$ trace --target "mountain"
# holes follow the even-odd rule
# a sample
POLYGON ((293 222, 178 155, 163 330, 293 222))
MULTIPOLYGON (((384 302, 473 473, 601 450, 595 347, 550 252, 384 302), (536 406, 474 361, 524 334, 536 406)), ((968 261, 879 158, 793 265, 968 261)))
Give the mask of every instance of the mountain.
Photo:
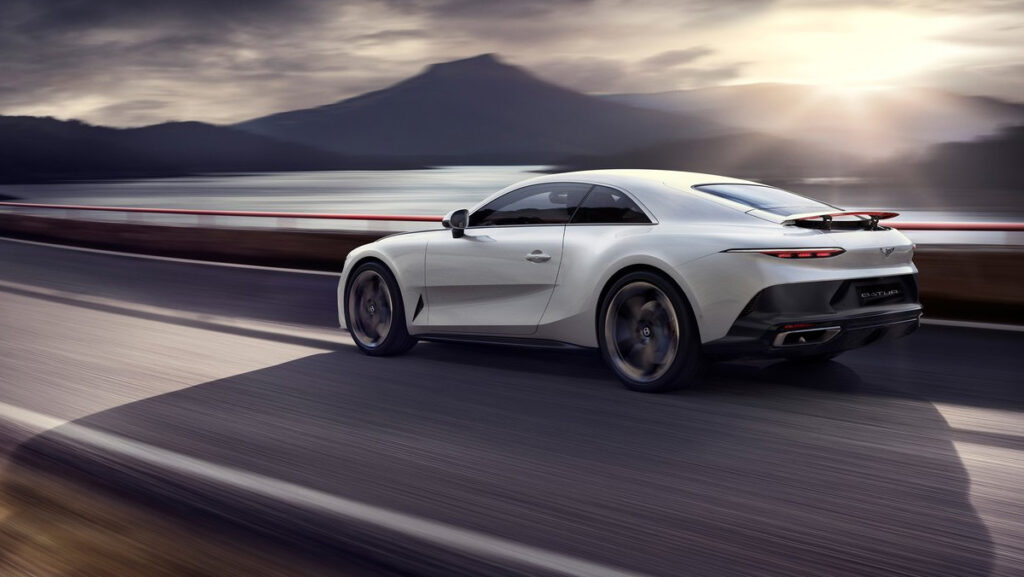
MULTIPOLYGON (((876 166, 870 175, 919 185, 925 183, 936 188, 985 189, 1004 189, 1017 194, 1024 185, 1024 172, 1020 169, 1024 153, 1024 124, 1006 128, 996 134, 965 142, 951 142, 934 146, 921 158, 906 158, 889 160, 876 166)), ((1015 198, 1024 197, 1018 193, 1015 198)))
POLYGON ((343 153, 402 156, 435 163, 452 162, 544 163, 572 154, 605 153, 647 145, 663 140, 701 136, 724 131, 709 120, 659 111, 644 110, 589 96, 542 81, 522 69, 502 63, 494 55, 488 54, 467 59, 432 65, 421 74, 384 89, 320 107, 275 114, 234 125, 242 130, 343 153))
POLYGON ((1024 104, 1011 103, 988 97, 966 96, 925 88, 828 89, 813 86, 790 84, 750 84, 648 94, 620 94, 603 96, 609 101, 650 109, 703 116, 744 129, 789 138, 814 141, 848 152, 868 157, 880 158, 894 154, 921 151, 931 145, 943 142, 965 140, 996 132, 1003 127, 1024 122, 1024 104))
POLYGON ((868 171, 890 176, 925 169, 949 182, 1014 182, 1021 128, 981 142, 938 144, 975 139, 1010 125, 1024 125, 1024 106, 991 98, 962 96, 929 89, 883 89, 843 93, 802 85, 768 84, 720 87, 654 94, 586 95, 544 81, 489 54, 430 66, 420 74, 387 88, 316 108, 279 113, 227 127, 194 122, 176 122, 138 128, 117 129, 49 118, 0 116, 0 183, 65 179, 151 177, 217 172, 416 168, 425 164, 558 164, 571 167, 640 167, 682 169, 764 178, 861 175, 863 158, 899 160, 874 163, 868 171), (953 167, 962 167, 963 173, 949 174, 953 167))
POLYGON ((744 133, 668 142, 609 155, 580 156, 564 159, 559 167, 571 170, 610 168, 644 168, 706 172, 755 179, 777 180, 795 177, 832 177, 853 174, 862 167, 862 161, 857 157, 822 146, 818 146, 795 140, 757 133, 744 133))
POLYGON ((0 116, 0 182, 27 182, 64 179, 169 176, 197 173, 344 169, 349 168, 408 168, 415 164, 348 157, 233 129, 196 122, 176 122, 138 128, 118 129, 90 125, 79 121, 62 121, 51 118, 0 116))

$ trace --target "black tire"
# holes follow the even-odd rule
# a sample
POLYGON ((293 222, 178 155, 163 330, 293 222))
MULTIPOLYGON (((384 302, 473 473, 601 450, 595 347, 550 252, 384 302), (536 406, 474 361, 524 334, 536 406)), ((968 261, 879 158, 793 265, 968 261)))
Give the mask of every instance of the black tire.
POLYGON ((690 306, 679 290, 669 281, 657 274, 642 271, 627 274, 613 283, 602 300, 598 313, 598 338, 600 351, 605 362, 616 374, 628 389, 641 392, 665 392, 685 387, 694 381, 701 367, 700 342, 697 326, 690 306))
POLYGON ((399 287, 392 273, 382 263, 370 261, 360 265, 351 272, 346 286, 344 309, 346 324, 355 343, 362 352, 372 356, 391 356, 405 353, 416 344, 417 339, 409 335, 406 323, 404 304, 399 287))

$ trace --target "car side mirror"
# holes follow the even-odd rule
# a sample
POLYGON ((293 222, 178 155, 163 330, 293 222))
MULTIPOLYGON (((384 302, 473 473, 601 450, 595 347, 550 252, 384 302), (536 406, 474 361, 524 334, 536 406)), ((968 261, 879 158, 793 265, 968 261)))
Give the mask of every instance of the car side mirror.
POLYGON ((467 209, 458 209, 450 212, 443 218, 442 223, 443 227, 451 229, 453 238, 461 238, 464 234, 465 229, 468 225, 469 213, 467 209))

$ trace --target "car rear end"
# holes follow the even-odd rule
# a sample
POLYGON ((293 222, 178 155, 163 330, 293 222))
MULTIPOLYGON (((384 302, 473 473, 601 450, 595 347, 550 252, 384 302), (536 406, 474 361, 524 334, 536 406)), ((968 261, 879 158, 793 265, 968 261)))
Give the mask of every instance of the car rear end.
POLYGON ((730 313, 727 334, 703 343, 706 354, 721 357, 758 357, 823 358, 866 345, 907 335, 918 328, 921 314, 916 271, 912 261, 914 246, 903 234, 883 224, 896 213, 846 212, 832 206, 769 187, 731 183, 720 185, 697 185, 694 189, 745 212, 756 233, 731 239, 730 246, 709 260, 725 272, 716 282, 731 285, 717 289, 743 301, 742 309, 730 313))
POLYGON ((829 355, 909 334, 917 329, 921 315, 916 269, 911 262, 913 246, 897 231, 830 234, 807 244, 828 244, 823 248, 842 249, 833 253, 808 247, 792 247, 782 252, 747 250, 726 253, 737 260, 736 266, 748 271, 761 269, 759 276, 768 284, 754 294, 739 313, 725 337, 706 345, 708 354, 723 356, 769 356, 794 358, 829 355))

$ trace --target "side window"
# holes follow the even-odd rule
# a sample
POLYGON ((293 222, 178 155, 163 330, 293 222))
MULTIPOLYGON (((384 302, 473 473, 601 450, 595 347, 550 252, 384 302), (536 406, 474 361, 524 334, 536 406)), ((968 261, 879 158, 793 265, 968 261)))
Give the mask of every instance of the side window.
POLYGON ((591 185, 572 183, 546 183, 524 187, 505 194, 473 213, 470 217, 469 227, 545 224, 567 224, 580 201, 589 189, 591 185))
POLYGON ((572 224, 583 223, 605 223, 609 224, 628 223, 651 223, 650 219, 644 213, 627 195, 618 190, 602 186, 595 186, 576 212, 572 220, 572 224))

